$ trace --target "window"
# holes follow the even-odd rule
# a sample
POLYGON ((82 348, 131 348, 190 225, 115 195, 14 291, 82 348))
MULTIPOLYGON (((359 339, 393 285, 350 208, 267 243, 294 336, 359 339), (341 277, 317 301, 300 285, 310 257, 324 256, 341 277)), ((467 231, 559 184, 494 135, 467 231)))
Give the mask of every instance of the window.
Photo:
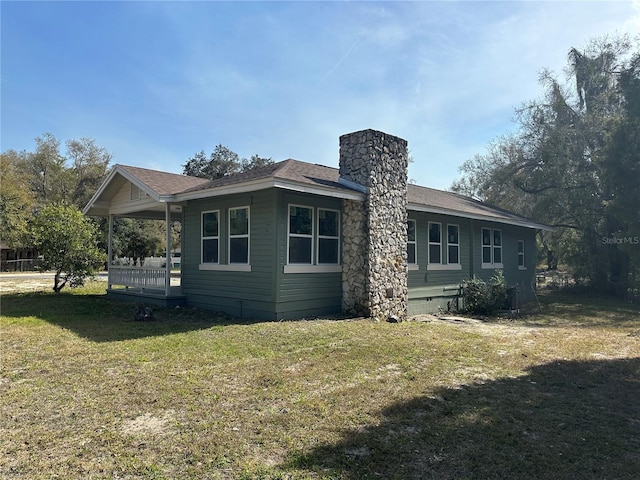
POLYGON ((433 223, 429 222, 428 227, 429 234, 428 235, 428 242, 429 264, 442 264, 441 253, 441 246, 442 242, 441 237, 441 223, 433 223))
POLYGON ((447 225, 447 240, 448 264, 460 264, 460 257, 459 253, 460 249, 459 240, 459 229, 458 225, 447 225))
POLYGON ((523 270, 526 269, 525 260, 525 244, 523 240, 518 240, 517 244, 518 252, 517 250, 518 258, 518 268, 523 270))
POLYGON ((245 264, 249 264, 249 207, 229 208, 229 257, 228 264, 236 263, 245 264))
POLYGON ((202 263, 219 263, 219 211, 202 212, 202 229, 201 233, 202 239, 202 263))
POLYGON ((501 230, 497 229, 482 228, 482 268, 502 268, 502 239, 501 230))
POLYGON ((416 220, 408 220, 407 225, 407 258, 408 264, 417 264, 417 254, 416 231, 416 220))
POLYGON ((309 207, 290 205, 289 210, 288 238, 289 242, 288 249, 288 264, 312 264, 313 222, 313 209, 309 207))
POLYGON ((318 208, 318 235, 317 258, 317 264, 339 264, 339 211, 323 209, 318 208))

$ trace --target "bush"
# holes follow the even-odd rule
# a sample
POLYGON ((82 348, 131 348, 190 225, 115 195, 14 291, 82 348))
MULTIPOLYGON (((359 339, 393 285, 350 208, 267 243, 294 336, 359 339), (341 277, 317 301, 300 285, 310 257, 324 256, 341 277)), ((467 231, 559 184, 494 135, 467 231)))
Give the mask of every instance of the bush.
POLYGON ((498 270, 487 283, 480 279, 475 277, 463 283, 463 311, 470 313, 484 315, 490 315, 503 308, 505 304, 506 296, 506 283, 502 271, 498 270))

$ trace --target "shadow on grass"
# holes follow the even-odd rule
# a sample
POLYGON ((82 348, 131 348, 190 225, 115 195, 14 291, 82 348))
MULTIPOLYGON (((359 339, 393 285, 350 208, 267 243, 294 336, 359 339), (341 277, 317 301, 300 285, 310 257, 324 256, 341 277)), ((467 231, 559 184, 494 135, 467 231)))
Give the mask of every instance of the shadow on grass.
POLYGON ((38 292, 7 294, 2 296, 2 316, 6 318, 35 317, 75 333, 94 342, 107 342, 157 336, 198 330, 218 326, 246 324, 255 323, 250 320, 235 318, 209 311, 187 307, 174 308, 152 307, 155 321, 134 321, 134 312, 137 304, 117 301, 108 299, 105 294, 98 295, 76 294, 71 291, 56 294, 48 292, 38 292))
POLYGON ((460 388, 443 388, 429 395, 395 405, 381 412, 381 423, 345 433, 341 442, 290 456, 285 467, 325 473, 345 479, 460 479, 626 479, 637 478, 640 464, 640 358, 619 360, 597 361, 560 361, 533 367, 524 376, 464 386, 460 388))

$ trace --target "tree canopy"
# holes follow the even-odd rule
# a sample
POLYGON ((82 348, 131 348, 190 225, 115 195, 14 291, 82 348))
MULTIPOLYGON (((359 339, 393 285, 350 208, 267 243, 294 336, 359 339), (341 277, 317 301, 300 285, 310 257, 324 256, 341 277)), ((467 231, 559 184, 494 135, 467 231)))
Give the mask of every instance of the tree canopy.
POLYGON ((555 233, 541 235, 541 244, 552 267, 561 262, 570 268, 576 280, 621 296, 636 295, 640 284, 640 130, 640 51, 637 44, 622 37, 595 39, 583 51, 571 47, 568 54, 568 83, 564 84, 549 72, 543 72, 540 79, 543 90, 543 98, 525 103, 517 112, 516 120, 519 128, 514 134, 498 139, 491 144, 486 154, 476 156, 461 167, 462 178, 455 182, 452 189, 484 200, 558 227, 555 233))
POLYGON ((68 283, 72 287, 82 285, 87 277, 93 275, 97 268, 106 260, 106 256, 98 249, 98 234, 96 225, 76 207, 62 204, 51 204, 41 209, 37 216, 31 221, 28 229, 32 244, 43 257, 40 268, 45 271, 55 270, 53 290, 57 293, 68 283))
POLYGON ((262 167, 273 163, 272 158, 265 158, 255 154, 250 159, 240 158, 238 154, 234 152, 227 147, 219 144, 208 157, 203 150, 195 154, 183 166, 183 174, 212 180, 236 173, 245 172, 253 169, 262 167))

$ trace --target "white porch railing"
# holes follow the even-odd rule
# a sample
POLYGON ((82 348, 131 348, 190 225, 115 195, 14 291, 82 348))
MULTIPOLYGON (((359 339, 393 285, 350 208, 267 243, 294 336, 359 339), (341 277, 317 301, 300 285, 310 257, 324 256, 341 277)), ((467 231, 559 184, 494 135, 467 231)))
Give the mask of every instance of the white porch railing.
POLYGON ((114 285, 144 289, 159 289, 164 290, 166 287, 166 268, 137 267, 125 266, 115 266, 111 265, 109 269, 109 286, 114 285))

